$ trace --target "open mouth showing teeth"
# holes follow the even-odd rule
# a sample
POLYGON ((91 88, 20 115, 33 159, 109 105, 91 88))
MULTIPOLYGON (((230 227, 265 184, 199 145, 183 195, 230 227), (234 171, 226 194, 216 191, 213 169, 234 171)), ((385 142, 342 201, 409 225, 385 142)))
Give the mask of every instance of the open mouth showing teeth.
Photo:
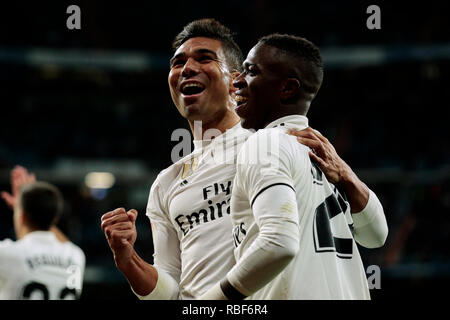
POLYGON ((202 84, 198 83, 190 83, 183 85, 181 88, 181 93, 188 96, 191 95, 193 95, 201 93, 205 88, 202 84))
POLYGON ((237 106, 239 106, 247 102, 248 99, 242 96, 238 95, 236 95, 235 98, 235 100, 237 104, 237 106))

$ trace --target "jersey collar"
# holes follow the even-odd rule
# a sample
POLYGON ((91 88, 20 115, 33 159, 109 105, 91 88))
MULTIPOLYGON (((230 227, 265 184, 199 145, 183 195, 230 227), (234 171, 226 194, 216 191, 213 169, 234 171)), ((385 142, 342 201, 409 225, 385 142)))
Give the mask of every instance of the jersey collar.
POLYGON ((226 139, 228 138, 239 134, 241 130, 244 130, 241 125, 241 124, 240 120, 237 124, 230 128, 225 131, 225 132, 218 136, 213 139, 197 140, 193 140, 194 146, 194 152, 202 151, 200 150, 204 148, 205 148, 212 144, 214 141, 214 145, 220 144, 221 143, 226 139))
POLYGON ((286 129, 291 128, 299 129, 300 130, 304 129, 308 127, 308 118, 304 116, 300 115, 290 115, 278 119, 270 123, 265 128, 285 127, 286 129))
POLYGON ((28 240, 34 241, 35 240, 52 240, 56 239, 56 237, 54 233, 50 231, 34 231, 27 234, 23 237, 23 240, 27 239, 28 240))

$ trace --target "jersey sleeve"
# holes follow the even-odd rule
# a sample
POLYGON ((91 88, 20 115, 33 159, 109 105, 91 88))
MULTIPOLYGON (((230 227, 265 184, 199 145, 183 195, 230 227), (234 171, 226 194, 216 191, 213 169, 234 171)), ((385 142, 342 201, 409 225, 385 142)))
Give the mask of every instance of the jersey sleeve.
POLYGON ((9 268, 11 257, 11 253, 13 250, 12 244, 13 245, 14 243, 15 242, 9 239, 5 239, 5 240, 0 241, 0 275, 6 270, 9 268))
POLYGON ((9 239, 5 239, 5 240, 0 241, 0 292, 6 283, 8 275, 8 265, 11 263, 9 253, 9 247, 14 243, 13 241, 9 239))
POLYGON ((77 297, 81 297, 82 292, 83 288, 85 270, 86 266, 86 258, 84 253, 82 249, 76 245, 74 243, 70 242, 74 249, 74 259, 75 259, 77 264, 78 264, 75 269, 75 274, 77 278, 77 283, 78 285, 76 287, 77 297))
POLYGON ((10 246, 15 242, 10 239, 3 239, 5 240, 1 240, 0 243, 0 249, 9 247, 10 246))
POLYGON ((255 240, 227 275, 227 278, 230 284, 241 293, 247 296, 251 295, 275 278, 288 264, 295 256, 299 248, 299 239, 298 216, 296 197, 292 189, 284 185, 276 185, 271 187, 261 194, 255 201, 253 208, 253 213, 257 224, 259 228, 259 232, 255 240))
POLYGON ((245 191, 252 206, 258 196, 267 189, 274 185, 285 185, 293 189, 293 181, 292 170, 295 165, 305 166, 304 159, 293 159, 292 146, 287 142, 288 138, 284 137, 284 133, 273 130, 261 130, 250 137, 243 146, 238 156, 237 163, 236 178, 239 182, 240 188, 245 191))
POLYGON ((383 246, 388 234, 388 228, 383 208, 378 198, 374 192, 369 189, 369 199, 367 205, 361 212, 352 214, 352 218, 354 223, 354 236, 356 241, 361 245, 367 248, 377 248, 383 246))
POLYGON ((147 208, 147 216, 149 217, 151 225, 154 249, 154 266, 158 272, 158 279, 156 287, 151 294, 157 299, 177 299, 179 292, 178 284, 180 280, 181 269, 180 244, 176 231, 169 219, 169 215, 164 202, 164 195, 160 184, 156 181, 153 185, 150 192, 147 208), (164 287, 165 293, 155 292, 164 287))

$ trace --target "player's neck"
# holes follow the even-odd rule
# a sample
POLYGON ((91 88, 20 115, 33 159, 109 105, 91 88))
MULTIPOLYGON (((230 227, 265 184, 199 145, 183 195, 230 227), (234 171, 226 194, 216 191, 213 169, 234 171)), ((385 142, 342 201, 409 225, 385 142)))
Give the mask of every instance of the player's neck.
POLYGON ((43 230, 36 229, 24 224, 19 228, 18 228, 16 232, 16 236, 17 240, 19 240, 23 238, 27 235, 35 231, 41 231, 43 230))
POLYGON ((276 108, 273 108, 274 112, 267 117, 265 122, 262 128, 264 128, 271 123, 281 118, 288 116, 295 115, 299 115, 306 116, 306 112, 307 108, 302 104, 302 105, 297 104, 293 104, 291 105, 284 105, 280 107, 276 108))
POLYGON ((25 225, 22 225, 22 226, 16 229, 16 239, 19 240, 23 238, 28 234, 31 232, 32 232, 30 228, 25 225))
POLYGON ((241 119, 232 111, 227 111, 224 115, 219 117, 215 117, 211 120, 207 121, 188 121, 195 140, 201 140, 210 139, 223 133, 229 129, 235 126, 241 119))

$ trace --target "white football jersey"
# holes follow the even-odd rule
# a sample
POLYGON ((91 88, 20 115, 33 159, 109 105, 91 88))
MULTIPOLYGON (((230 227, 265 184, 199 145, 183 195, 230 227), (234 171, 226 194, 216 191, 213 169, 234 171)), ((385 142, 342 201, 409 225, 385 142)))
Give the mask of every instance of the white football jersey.
POLYGON ((147 215, 151 221, 154 246, 154 266, 168 274, 178 283, 179 292, 174 295, 181 299, 194 299, 198 297, 224 276, 235 263, 233 252, 234 247, 231 235, 232 226, 230 216, 230 202, 234 178, 236 170, 235 166, 237 154, 245 140, 251 135, 251 131, 243 129, 239 123, 224 133, 209 141, 194 141, 195 150, 190 154, 161 172, 153 184, 150 192, 147 210, 147 215))
POLYGON ((256 261, 245 261, 239 260, 258 237, 259 229, 250 206, 258 196, 275 185, 285 185, 294 190, 297 201, 299 244, 299 250, 287 267, 265 286, 247 299, 370 299, 369 291, 364 267, 356 244, 351 233, 353 223, 348 204, 333 185, 329 183, 319 167, 311 162, 308 154, 309 148, 298 143, 296 138, 285 133, 287 128, 304 129, 309 125, 306 117, 294 115, 278 119, 249 138, 240 151, 231 203, 234 241, 236 247, 235 255, 238 262, 234 269, 244 268, 256 261))
POLYGON ((24 299, 41 300, 78 299, 81 294, 85 263, 85 256, 82 250, 70 241, 60 242, 51 231, 36 231, 28 234, 18 241, 4 240, 0 242, 0 300, 20 300, 24 299))

